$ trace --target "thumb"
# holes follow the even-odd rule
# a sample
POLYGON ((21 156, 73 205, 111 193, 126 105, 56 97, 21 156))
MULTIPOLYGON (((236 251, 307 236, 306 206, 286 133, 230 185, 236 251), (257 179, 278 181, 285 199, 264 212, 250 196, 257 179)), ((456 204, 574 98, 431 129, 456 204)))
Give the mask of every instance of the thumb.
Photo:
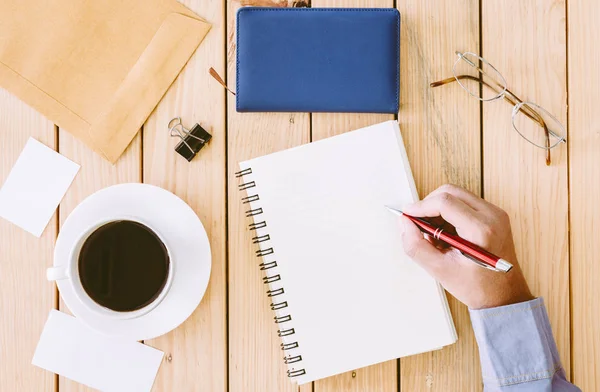
POLYGON ((403 216, 400 218, 403 231, 402 240, 405 253, 414 261, 426 270, 432 276, 437 280, 440 281, 446 266, 448 265, 447 254, 437 248, 425 238, 423 234, 415 224, 407 218, 403 216))

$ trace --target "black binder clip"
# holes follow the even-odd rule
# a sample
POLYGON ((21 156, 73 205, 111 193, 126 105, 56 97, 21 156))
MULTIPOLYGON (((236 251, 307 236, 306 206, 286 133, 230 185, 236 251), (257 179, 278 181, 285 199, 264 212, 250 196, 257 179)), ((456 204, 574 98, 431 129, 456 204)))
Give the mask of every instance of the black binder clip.
POLYGON ((197 123, 189 130, 183 126, 180 117, 176 117, 169 122, 168 126, 171 137, 176 137, 182 140, 175 146, 175 151, 189 162, 193 159, 200 150, 209 142, 212 137, 210 134, 197 123))

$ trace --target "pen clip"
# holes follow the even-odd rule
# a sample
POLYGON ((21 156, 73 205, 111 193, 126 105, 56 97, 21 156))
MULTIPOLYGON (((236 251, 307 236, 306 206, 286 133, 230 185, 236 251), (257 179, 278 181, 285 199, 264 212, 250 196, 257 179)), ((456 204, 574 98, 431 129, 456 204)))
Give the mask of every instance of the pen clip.
POLYGON ((496 272, 503 272, 501 270, 484 263, 469 255, 461 251, 459 252, 465 257, 469 259, 478 265, 484 268, 495 271, 496 272))

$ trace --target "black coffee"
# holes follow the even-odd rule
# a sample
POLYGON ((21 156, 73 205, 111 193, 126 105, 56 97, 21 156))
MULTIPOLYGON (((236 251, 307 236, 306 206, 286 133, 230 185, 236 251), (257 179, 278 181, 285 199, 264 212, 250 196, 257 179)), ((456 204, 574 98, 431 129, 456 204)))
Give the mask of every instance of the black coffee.
POLYGON ((154 301, 162 291, 167 281, 170 261, 166 247, 157 235, 147 227, 139 223, 125 220, 112 222, 102 226, 90 235, 84 243, 80 253, 78 263, 80 279, 83 287, 87 294, 97 303, 112 310, 120 312, 134 311, 140 309, 154 301))

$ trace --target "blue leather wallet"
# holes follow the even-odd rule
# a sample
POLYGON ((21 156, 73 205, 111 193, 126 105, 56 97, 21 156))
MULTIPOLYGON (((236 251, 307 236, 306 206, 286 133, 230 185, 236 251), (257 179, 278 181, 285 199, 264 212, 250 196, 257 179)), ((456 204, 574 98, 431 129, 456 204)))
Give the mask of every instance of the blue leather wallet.
POLYGON ((236 106, 238 112, 350 112, 397 113, 399 102, 399 67, 400 15, 396 9, 317 8, 266 8, 244 7, 237 12, 237 61, 236 106))

